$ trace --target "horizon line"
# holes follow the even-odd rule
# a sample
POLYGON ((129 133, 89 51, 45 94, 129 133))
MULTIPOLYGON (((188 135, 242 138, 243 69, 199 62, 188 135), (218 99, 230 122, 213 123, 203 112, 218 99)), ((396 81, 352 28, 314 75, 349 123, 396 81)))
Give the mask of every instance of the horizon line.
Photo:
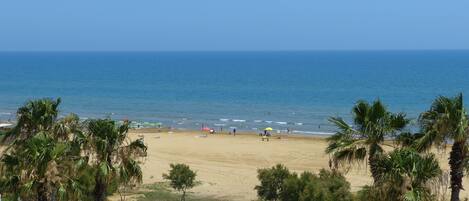
POLYGON ((46 52, 44 53, 51 52, 203 52, 262 52, 375 52, 398 51, 469 51, 469 48, 465 49, 461 48, 462 49, 447 49, 444 48, 440 49, 303 49, 293 50, 295 49, 275 50, 0 50, 1 53, 13 53, 42 52, 46 52))

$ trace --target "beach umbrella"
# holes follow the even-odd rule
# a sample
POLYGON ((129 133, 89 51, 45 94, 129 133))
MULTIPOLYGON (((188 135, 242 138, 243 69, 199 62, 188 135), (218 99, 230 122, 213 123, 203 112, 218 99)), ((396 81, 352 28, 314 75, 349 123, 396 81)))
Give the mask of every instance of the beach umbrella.
POLYGON ((274 130, 270 127, 268 127, 263 130, 270 131, 274 130))

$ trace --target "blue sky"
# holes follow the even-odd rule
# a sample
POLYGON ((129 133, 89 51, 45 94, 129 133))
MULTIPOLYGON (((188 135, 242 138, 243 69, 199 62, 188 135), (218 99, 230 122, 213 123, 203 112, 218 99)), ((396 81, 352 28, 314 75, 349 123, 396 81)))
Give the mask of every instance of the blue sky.
POLYGON ((203 51, 226 50, 317 50, 422 49, 469 49, 469 1, 465 0, 340 0, 184 0, 83 0, 75 1, 53 0, 29 1, 12 0, 0 2, 0 51, 11 51, 109 50, 118 51, 203 51))

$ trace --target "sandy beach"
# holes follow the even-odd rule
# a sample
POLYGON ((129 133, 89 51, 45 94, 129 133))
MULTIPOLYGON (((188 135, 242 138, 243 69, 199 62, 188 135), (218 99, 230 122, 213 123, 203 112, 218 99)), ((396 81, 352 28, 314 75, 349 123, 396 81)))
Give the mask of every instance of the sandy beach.
MULTIPOLYGON (((246 134, 234 136, 223 134, 210 135, 203 137, 203 132, 191 131, 180 131, 172 133, 158 133, 154 130, 132 130, 131 137, 144 137, 145 142, 148 146, 148 156, 143 167, 144 175, 143 179, 144 185, 163 181, 161 175, 168 170, 170 163, 186 163, 193 169, 197 171, 197 177, 201 184, 193 189, 192 192, 203 195, 213 196, 222 200, 246 201, 256 199, 256 193, 253 188, 258 182, 256 177, 258 168, 270 167, 278 163, 286 165, 292 171, 311 171, 316 172, 322 168, 328 168, 328 156, 323 152, 327 144, 324 138, 316 137, 290 136, 279 139, 272 137, 269 142, 263 142, 259 136, 246 134)), ((349 171, 346 176, 352 187, 352 191, 357 191, 362 185, 371 184, 371 180, 366 164, 360 167, 356 167, 349 171)), ((442 153, 437 155, 443 170, 448 170, 446 154, 442 153)), ((468 193, 463 191, 461 197, 468 197, 468 193)), ((468 186, 467 179, 464 185, 468 186)))

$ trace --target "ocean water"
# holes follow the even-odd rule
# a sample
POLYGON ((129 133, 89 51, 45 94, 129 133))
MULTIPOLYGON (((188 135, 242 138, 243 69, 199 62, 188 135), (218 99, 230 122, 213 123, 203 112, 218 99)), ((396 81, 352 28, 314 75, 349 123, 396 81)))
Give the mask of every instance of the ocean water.
POLYGON ((280 130, 290 129, 300 133, 322 134, 335 131, 327 120, 331 116, 341 116, 350 121, 350 111, 355 102, 361 99, 371 101, 380 98, 393 112, 406 112, 410 118, 416 119, 419 113, 428 108, 437 95, 455 95, 461 91, 469 97, 469 51, 308 51, 302 52, 0 52, 0 120, 15 119, 15 110, 29 99, 45 97, 61 97, 63 102, 61 108, 62 114, 73 112, 84 118, 110 117, 116 119, 129 119, 148 127, 159 121, 167 126, 196 129, 204 125, 226 129, 235 127, 239 130, 255 130, 270 127, 280 130))

